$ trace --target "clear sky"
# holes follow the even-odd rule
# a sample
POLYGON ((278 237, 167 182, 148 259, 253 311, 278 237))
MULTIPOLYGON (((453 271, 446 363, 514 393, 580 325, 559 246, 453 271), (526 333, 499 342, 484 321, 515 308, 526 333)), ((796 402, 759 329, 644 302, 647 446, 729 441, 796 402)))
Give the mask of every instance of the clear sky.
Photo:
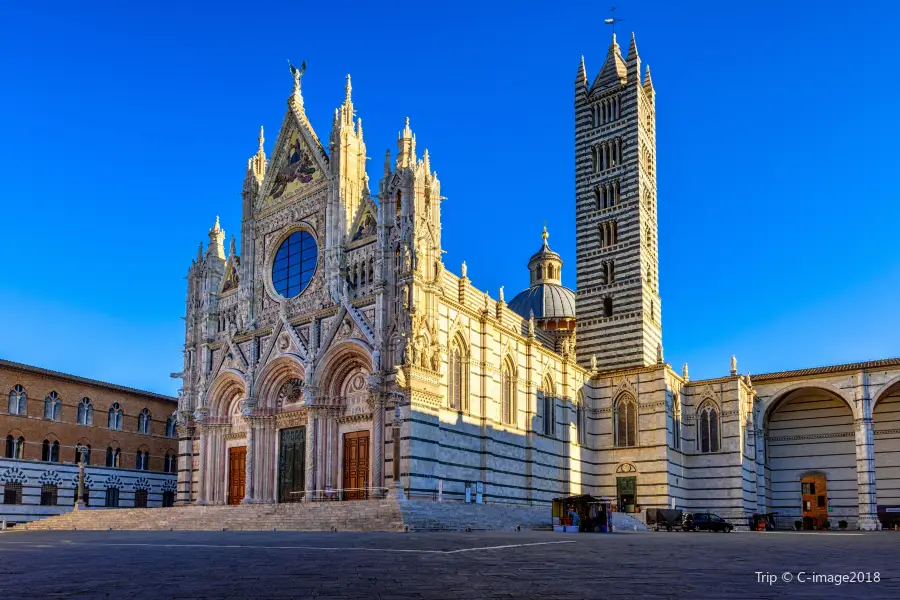
MULTIPOLYGON (((574 288, 573 83, 581 54, 592 79, 600 68, 610 41, 607 4, 592 2, 136 2, 34 2, 6 5, 0 22, 3 92, 0 96, 0 164, 5 252, 0 288, 0 357, 173 395, 180 385, 168 375, 181 369, 186 270, 217 214, 229 237, 240 230, 240 188, 260 124, 265 126, 270 155, 292 85, 285 59, 309 61, 303 85, 307 113, 326 146, 333 111, 343 100, 345 74, 352 73, 354 103, 364 122, 372 188, 376 188, 386 147, 396 151, 396 136, 406 116, 442 181, 444 261, 453 272, 466 259, 473 284, 495 295, 504 284, 507 299, 528 285, 527 259, 539 248, 542 223, 547 220, 551 246, 564 256, 564 282, 574 288)), ((754 373, 900 355, 900 278, 897 108, 900 2, 640 2, 620 0, 618 32, 624 53, 632 30, 657 91, 660 275, 666 359, 678 370, 687 360, 693 379, 726 374, 732 352, 741 371, 754 373)))

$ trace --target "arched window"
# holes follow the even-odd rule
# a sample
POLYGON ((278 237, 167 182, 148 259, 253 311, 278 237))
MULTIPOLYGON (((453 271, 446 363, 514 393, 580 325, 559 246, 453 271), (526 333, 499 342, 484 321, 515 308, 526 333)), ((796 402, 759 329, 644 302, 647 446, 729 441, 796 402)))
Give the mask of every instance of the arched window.
POLYGON ((603 300, 603 305, 604 317, 611 317, 613 314, 613 302, 611 296, 606 296, 603 300))
POLYGON ((576 440, 578 444, 585 445, 586 441, 586 425, 587 427, 585 401, 583 392, 579 389, 577 396, 576 403, 576 440))
POLYGON ((135 490, 134 497, 134 507, 139 508, 143 508, 147 507, 148 499, 148 491, 145 489, 139 489, 135 490))
POLYGON ((140 433, 149 434, 150 428, 151 415, 148 409, 144 408, 140 413, 138 417, 138 432, 140 433))
POLYGON ((123 418, 124 412, 118 403, 114 403, 109 410, 108 423, 108 428, 111 429, 121 430, 122 428, 123 418))
POLYGON ((176 417, 175 412, 167 418, 165 436, 173 438, 177 436, 176 423, 176 417))
POLYGON ((449 354, 448 368, 449 408, 456 410, 466 410, 468 406, 467 381, 468 383, 468 358, 465 345, 460 339, 454 339, 449 354))
POLYGON ((119 489, 115 487, 107 487, 106 490, 105 507, 119 507, 119 489))
POLYGON ((702 453, 718 452, 720 450, 719 435, 719 412, 714 403, 708 401, 700 407, 697 418, 698 426, 698 451, 702 453))
POLYGON ((539 280, 543 279, 543 268, 540 266, 538 266, 536 272, 536 278, 539 280))
POLYGON ((93 424, 93 406, 89 398, 85 397, 81 401, 78 406, 77 413, 77 424, 89 426, 93 424))
POLYGON ((40 504, 46 506, 53 506, 57 505, 58 495, 58 486, 53 484, 43 484, 41 488, 40 504))
POLYGON ((177 457, 173 450, 168 450, 164 458, 164 472, 169 473, 173 473, 177 472, 177 457))
POLYGON ((507 424, 514 424, 516 415, 515 398, 515 386, 512 366, 507 358, 503 363, 501 369, 501 417, 503 422, 507 424))
POLYGON ((556 423, 555 398, 554 386, 552 381, 548 375, 544 380, 541 387, 538 391, 538 396, 539 404, 543 419, 543 433, 547 436, 555 436, 556 423))
POLYGON ((19 482, 6 482, 4 488, 4 504, 18 505, 22 504, 23 484, 19 482))
POLYGON ((20 437, 16 438, 11 434, 6 437, 6 447, 5 458, 11 458, 20 459, 24 458, 24 448, 25 442, 24 437, 20 437))
POLYGON ((138 450, 136 454, 135 468, 139 470, 148 470, 149 460, 149 451, 144 451, 138 450))
POLYGON ((59 453, 60 445, 58 441, 53 441, 52 443, 47 439, 45 439, 42 444, 42 461, 49 462, 59 462, 59 453))
POLYGON ((44 414, 43 418, 47 420, 61 421, 62 402, 57 393, 53 390, 45 399, 44 410, 44 414))
POLYGON ((107 448, 106 455, 106 467, 120 467, 121 451, 118 447, 114 449, 111 446, 107 448))
POLYGON ((630 396, 623 396, 616 402, 614 410, 615 436, 615 447, 632 447, 636 445, 637 429, 637 412, 635 400, 630 396))
POLYGON ((27 395, 24 389, 21 385, 16 385, 9 393, 9 399, 8 410, 9 414, 27 416, 27 395))

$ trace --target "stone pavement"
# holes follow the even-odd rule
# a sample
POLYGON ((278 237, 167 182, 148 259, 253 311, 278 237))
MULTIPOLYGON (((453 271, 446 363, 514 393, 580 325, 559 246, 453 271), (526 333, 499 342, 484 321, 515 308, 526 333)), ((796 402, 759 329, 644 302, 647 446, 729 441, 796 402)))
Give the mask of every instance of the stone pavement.
POLYGON ((727 598, 900 598, 900 564, 895 560, 900 534, 885 532, 866 534, 838 533, 668 533, 560 534, 545 532, 413 533, 181 532, 118 532, 11 531, 0 534, 0 598, 206 598, 464 598, 617 599, 660 598, 720 599, 727 598), (801 570, 810 581, 813 573, 847 575, 857 572, 879 573, 880 583, 797 583, 801 570), (771 585, 755 572, 771 573, 778 579, 771 585), (780 576, 787 570, 795 580, 786 584, 780 576))

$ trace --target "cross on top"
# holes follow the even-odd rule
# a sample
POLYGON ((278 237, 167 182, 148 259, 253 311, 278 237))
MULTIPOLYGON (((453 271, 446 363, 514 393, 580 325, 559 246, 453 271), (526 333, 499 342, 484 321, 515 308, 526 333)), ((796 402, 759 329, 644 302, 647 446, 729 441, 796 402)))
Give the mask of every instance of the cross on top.
POLYGON ((604 23, 612 26, 613 30, 613 35, 615 35, 615 25, 617 22, 621 22, 625 19, 620 19, 615 17, 616 6, 610 7, 610 17, 605 19, 604 23))

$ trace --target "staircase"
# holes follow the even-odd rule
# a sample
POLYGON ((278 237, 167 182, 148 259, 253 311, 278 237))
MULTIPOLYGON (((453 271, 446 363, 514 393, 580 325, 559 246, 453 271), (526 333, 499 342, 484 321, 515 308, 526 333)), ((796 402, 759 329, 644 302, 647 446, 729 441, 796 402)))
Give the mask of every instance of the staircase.
POLYGON ((234 506, 187 506, 167 508, 109 509, 89 509, 76 511, 20 525, 15 529, 40 530, 184 530, 211 531, 227 530, 248 531, 276 530, 297 531, 405 531, 404 523, 396 500, 368 500, 370 501, 275 504, 246 504, 234 506))
MULTIPOLYGON (((613 512, 612 515, 612 523, 614 530, 623 531, 649 531, 649 529, 644 522, 634 516, 625 513, 613 512)), ((633 514, 637 515, 640 513, 635 513, 633 514)))
POLYGON ((411 531, 451 531, 480 530, 489 531, 516 530, 517 526, 523 529, 541 529, 552 530, 551 510, 549 506, 539 507, 493 504, 468 504, 460 502, 441 502, 412 500, 400 503, 403 520, 411 531))

